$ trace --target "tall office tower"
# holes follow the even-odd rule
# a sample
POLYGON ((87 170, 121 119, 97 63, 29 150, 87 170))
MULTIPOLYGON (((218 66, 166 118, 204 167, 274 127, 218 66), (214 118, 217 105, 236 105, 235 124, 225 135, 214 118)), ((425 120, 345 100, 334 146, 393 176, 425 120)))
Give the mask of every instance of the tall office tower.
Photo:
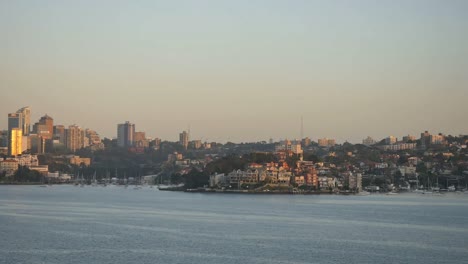
POLYGON ((46 113, 46 115, 40 118, 39 122, 35 123, 33 127, 33 132, 42 137, 46 139, 52 139, 54 130, 53 129, 53 118, 49 116, 46 113))
POLYGON ((123 147, 130 147, 134 145, 135 129, 135 125, 130 123, 131 122, 127 121, 126 122, 122 124, 118 124, 117 129, 117 138, 118 146, 123 147))
POLYGON ((40 154, 45 153, 46 140, 40 136, 39 136, 36 134, 31 134, 29 135, 30 147, 31 153, 36 154, 40 154))
POLYGON ((22 129, 20 128, 12 128, 9 132, 9 137, 8 144, 9 142, 8 150, 8 154, 12 156, 20 155, 22 152, 22 129))
POLYGON ((183 132, 179 134, 179 144, 180 144, 186 149, 188 148, 189 138, 189 133, 185 131, 183 131, 183 132))
POLYGON ((66 143, 67 141, 66 147, 73 152, 83 147, 83 138, 84 134, 82 130, 79 126, 75 125, 70 125, 66 131, 66 143))
POLYGON ((31 112, 30 107, 24 107, 20 109, 15 113, 21 114, 22 122, 21 121, 22 126, 21 127, 23 136, 28 136, 30 133, 30 126, 31 122, 30 120, 31 112))
POLYGON ((8 131, 6 130, 0 130, 0 147, 8 147, 8 131))
POLYGON ((8 116, 8 131, 10 131, 15 128, 22 128, 22 120, 23 122, 22 114, 20 113, 9 113, 8 116))
POLYGON ((53 127, 53 132, 54 136, 53 136, 54 138, 59 140, 59 143, 64 144, 66 144, 66 131, 65 126, 61 125, 57 125, 53 127))

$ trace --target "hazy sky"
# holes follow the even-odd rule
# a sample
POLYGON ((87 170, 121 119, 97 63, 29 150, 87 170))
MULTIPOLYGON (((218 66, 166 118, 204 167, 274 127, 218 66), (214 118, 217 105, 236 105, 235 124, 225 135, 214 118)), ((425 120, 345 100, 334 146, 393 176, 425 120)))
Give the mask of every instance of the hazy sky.
POLYGON ((75 123, 83 127, 97 130, 102 136, 116 137, 116 124, 127 120, 136 124, 136 131, 146 131, 148 136, 176 140, 180 131, 191 127, 192 138, 213 141, 251 141, 286 138, 300 138, 300 116, 304 119, 304 135, 314 139, 327 137, 356 142, 369 135, 377 139, 390 135, 418 134, 424 130, 456 135, 468 132, 468 1, 444 0, 330 1, 295 0, 175 1, 38 1, 0 0, 0 116, 0 128, 7 129, 7 114, 29 104, 34 122, 47 112, 57 123, 67 125, 75 123))

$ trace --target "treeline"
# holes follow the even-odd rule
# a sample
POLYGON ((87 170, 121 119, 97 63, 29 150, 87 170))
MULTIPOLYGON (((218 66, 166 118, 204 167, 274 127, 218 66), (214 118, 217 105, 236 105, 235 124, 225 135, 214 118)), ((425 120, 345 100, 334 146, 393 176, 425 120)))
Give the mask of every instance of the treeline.
POLYGON ((5 183, 39 183, 43 182, 43 176, 38 171, 32 170, 25 166, 19 166, 17 171, 11 176, 6 177, 6 173, 1 173, 0 176, 0 182, 5 183))

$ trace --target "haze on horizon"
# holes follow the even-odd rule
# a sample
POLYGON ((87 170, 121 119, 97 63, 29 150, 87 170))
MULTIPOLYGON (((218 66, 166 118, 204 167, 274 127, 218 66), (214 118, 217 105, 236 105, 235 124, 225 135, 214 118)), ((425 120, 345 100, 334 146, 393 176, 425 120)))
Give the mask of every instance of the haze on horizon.
POLYGON ((56 124, 74 124, 93 129, 104 137, 115 137, 117 124, 128 120, 136 125, 136 131, 145 131, 148 136, 175 141, 179 133, 190 125, 193 139, 237 142, 300 137, 300 116, 304 118, 304 135, 314 139, 327 137, 356 142, 369 135, 378 140, 391 134, 400 137, 409 133, 415 135, 425 130, 455 135, 468 133, 468 15, 468 0, 361 1, 272 1, 195 1, 0 1, 0 85, 2 93, 0 108, 0 129, 7 129, 7 114, 25 106, 32 107, 32 123, 46 113, 53 117, 56 124))

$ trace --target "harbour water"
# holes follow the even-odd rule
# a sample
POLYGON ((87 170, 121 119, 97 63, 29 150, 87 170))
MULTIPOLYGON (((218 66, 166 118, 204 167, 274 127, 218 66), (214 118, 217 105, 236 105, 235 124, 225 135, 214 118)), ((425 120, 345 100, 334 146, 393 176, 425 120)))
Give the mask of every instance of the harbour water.
POLYGON ((468 195, 451 193, 441 196, 414 194, 355 196, 319 195, 257 195, 163 192, 153 188, 145 188, 138 190, 116 186, 96 187, 53 186, 45 188, 37 186, 0 186, 0 263, 417 263, 468 263, 468 195))

